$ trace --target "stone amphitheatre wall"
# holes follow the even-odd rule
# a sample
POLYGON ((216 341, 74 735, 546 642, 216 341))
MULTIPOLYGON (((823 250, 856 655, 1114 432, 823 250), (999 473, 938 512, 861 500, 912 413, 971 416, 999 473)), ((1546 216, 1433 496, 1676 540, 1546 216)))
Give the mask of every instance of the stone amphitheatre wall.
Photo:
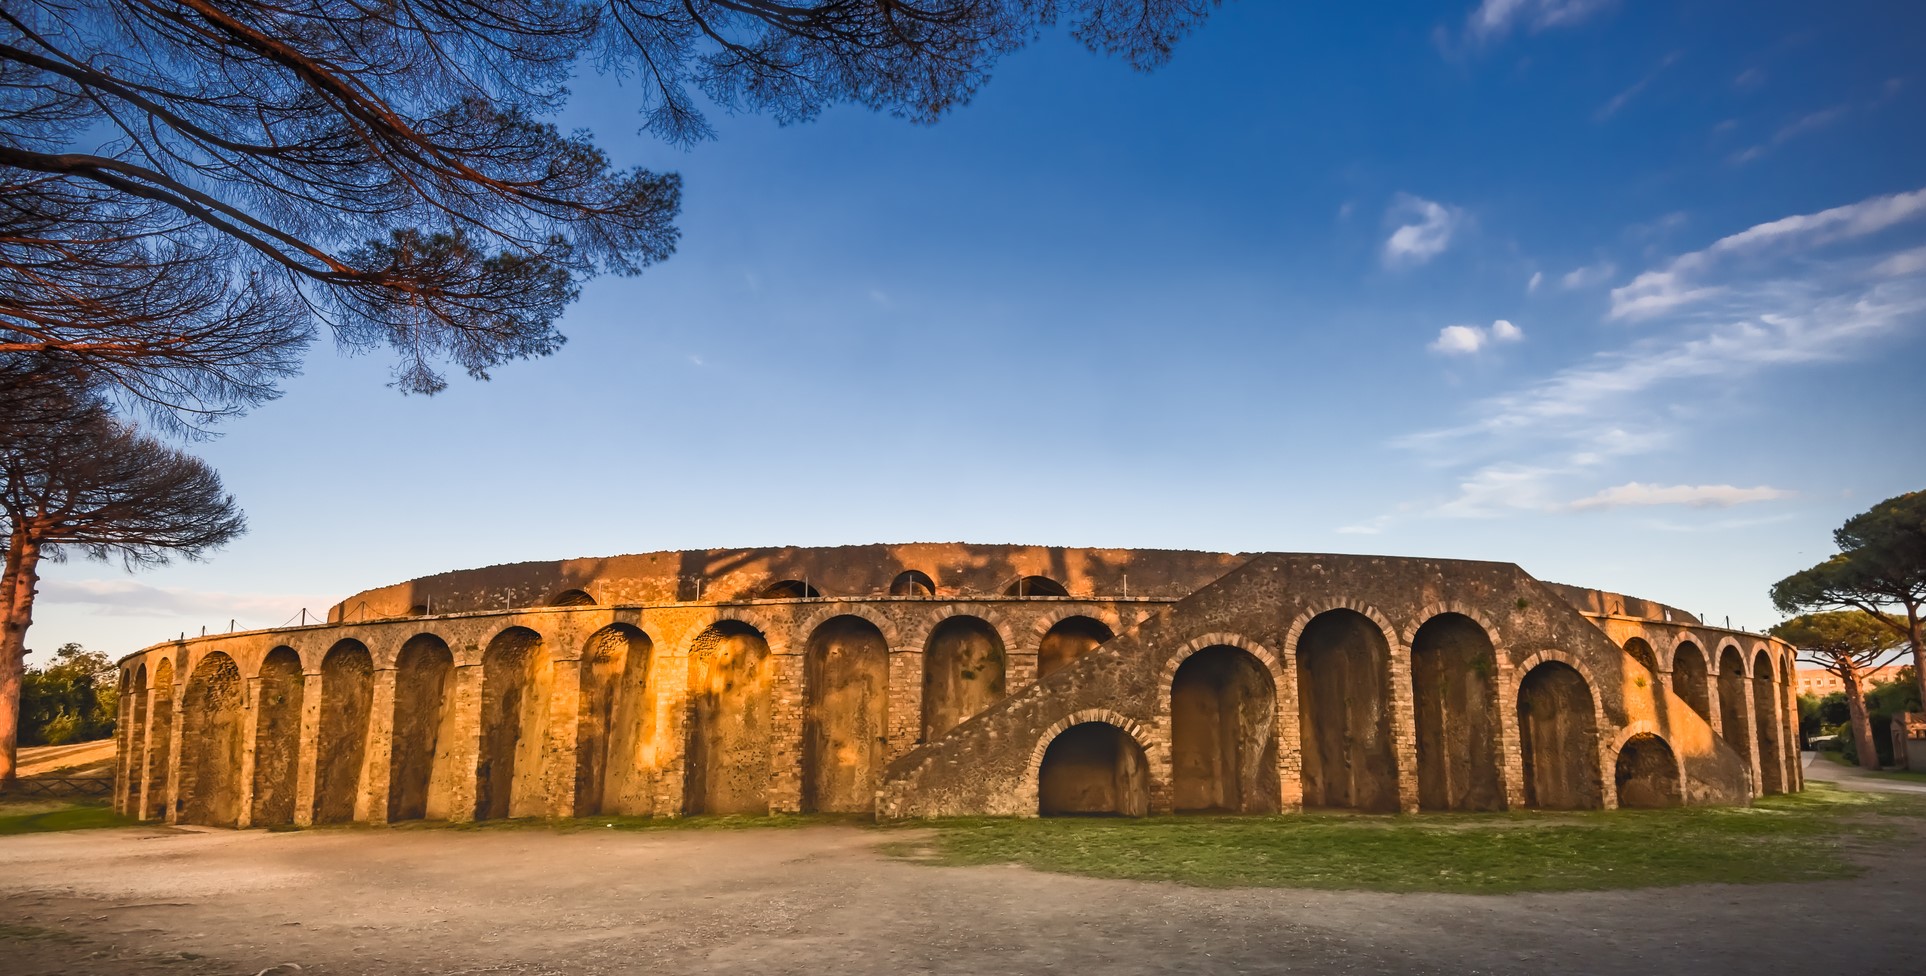
POLYGON ((1761 792, 1796 789, 1789 649, 1761 637, 1663 618, 1586 612, 1510 564, 1341 556, 1143 552, 942 545, 655 555, 603 559, 607 579, 550 562, 443 575, 350 597, 327 624, 167 642, 124 659, 119 806, 146 819, 242 826, 415 819, 816 811, 904 816, 1203 810, 1267 812, 1314 806, 1386 811, 1742 802, 1761 792), (620 602, 675 580, 634 564, 713 570, 702 600, 620 602), (434 613, 384 612, 433 594, 434 613))

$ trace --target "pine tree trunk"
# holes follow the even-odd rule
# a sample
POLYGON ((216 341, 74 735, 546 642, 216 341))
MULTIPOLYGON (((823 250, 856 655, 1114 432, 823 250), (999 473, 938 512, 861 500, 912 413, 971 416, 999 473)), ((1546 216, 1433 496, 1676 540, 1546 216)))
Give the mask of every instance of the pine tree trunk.
POLYGON ((24 672, 25 636, 30 625, 40 554, 38 545, 17 532, 11 539, 7 550, 4 573, 0 573, 0 793, 11 789, 16 783, 21 691, 24 672))
POLYGON ((1911 643, 1915 674, 1916 689, 1923 709, 1926 709, 1926 640, 1922 640, 1922 623, 1919 604, 1909 602, 1906 606, 1908 615, 1909 638, 1911 643))
POLYGON ((1881 768, 1860 682, 1857 668, 1851 660, 1842 658, 1843 669, 1841 675, 1849 709, 1849 713, 1859 765, 1863 768, 1876 771, 1881 768))

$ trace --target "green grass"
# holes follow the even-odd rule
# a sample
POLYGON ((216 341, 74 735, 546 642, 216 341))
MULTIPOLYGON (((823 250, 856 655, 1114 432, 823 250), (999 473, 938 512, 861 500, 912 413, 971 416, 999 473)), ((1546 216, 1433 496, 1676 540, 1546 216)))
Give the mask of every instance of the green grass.
POLYGON ((23 803, 0 806, 0 836, 136 825, 137 821, 114 812, 105 802, 91 803, 23 803))
POLYGON ((1275 887, 1487 894, 1656 887, 1708 882, 1748 884, 1851 878, 1861 871, 1851 855, 1905 840, 1918 827, 1892 818, 1926 818, 1926 802, 1910 797, 1847 792, 1816 786, 1804 794, 1768 798, 1751 807, 1634 811, 1383 817, 1324 815, 1123 819, 958 820, 933 822, 929 833, 885 845, 886 853, 943 866, 1018 863, 1040 870, 1108 878, 1163 881, 1210 887, 1275 887))

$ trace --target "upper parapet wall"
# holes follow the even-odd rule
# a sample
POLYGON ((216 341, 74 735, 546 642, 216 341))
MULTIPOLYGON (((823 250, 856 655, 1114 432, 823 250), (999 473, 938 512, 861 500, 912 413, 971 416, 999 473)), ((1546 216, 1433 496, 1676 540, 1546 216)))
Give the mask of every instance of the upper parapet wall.
POLYGON ((674 551, 504 565, 439 574, 354 594, 329 610, 330 622, 553 605, 579 593, 601 605, 655 604, 696 601, 726 602, 764 597, 775 584, 793 581, 824 597, 869 597, 895 595, 974 597, 1006 594, 1018 580, 1037 576, 1059 584, 1068 595, 1180 599, 1249 560, 1249 555, 1179 550, 1097 549, 947 543, 674 551), (900 590, 911 572, 924 575, 935 592, 900 590))
POLYGON ((1597 615, 1631 617, 1655 621, 1696 625, 1703 623, 1696 616, 1672 606, 1613 592, 1550 582, 1544 584, 1582 613, 1597 615))

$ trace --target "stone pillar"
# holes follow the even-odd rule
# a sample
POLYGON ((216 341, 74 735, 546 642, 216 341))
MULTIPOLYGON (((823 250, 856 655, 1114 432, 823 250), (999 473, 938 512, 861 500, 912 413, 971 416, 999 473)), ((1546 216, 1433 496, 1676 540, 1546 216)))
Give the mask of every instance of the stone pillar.
POLYGON ((802 746, 805 688, 805 653, 784 653, 775 655, 771 708, 770 775, 768 785, 769 813, 800 813, 802 806, 802 746))
POLYGON ((243 830, 251 826, 253 812, 255 755, 257 746, 262 679, 258 676, 244 679, 244 694, 242 706, 243 741, 237 785, 238 803, 236 827, 243 830))
POLYGON ((550 817, 566 818, 576 816, 578 754, 580 718, 581 660, 556 660, 552 662, 550 706, 544 764, 546 813, 550 817))
POLYGON ((1522 754, 1522 732, 1518 724, 1517 701, 1519 676, 1506 648, 1497 648, 1495 674, 1497 685, 1500 768, 1508 809, 1521 810, 1527 807, 1527 799, 1522 754))
POLYGON ((1761 716, 1756 715, 1753 679, 1742 675, 1741 694, 1746 726, 1748 733, 1744 747, 1740 751, 1741 758, 1748 758, 1751 778, 1751 795, 1756 798, 1764 795, 1764 780, 1761 763, 1762 759, 1758 746, 1761 716))
POLYGON ((159 692, 158 682, 150 680, 145 707, 145 723, 147 727, 137 761, 136 809, 131 813, 137 820, 146 820, 152 803, 149 793, 151 782, 150 772, 152 768, 155 738, 153 734, 154 708, 159 692))
POLYGON ((318 740, 321 721, 323 677, 319 672, 303 674, 302 708, 297 753, 297 772, 294 820, 295 826, 306 827, 313 825, 318 764, 318 740))
POLYGON ((671 646, 658 649, 661 663, 654 671, 660 682, 656 700, 656 750, 659 771, 655 783, 654 816, 680 816, 685 812, 686 748, 690 659, 686 646, 671 646))
POLYGON ((1718 677, 1720 673, 1713 664, 1708 664, 1706 676, 1707 715, 1706 719, 1712 730, 1715 740, 1723 742, 1722 715, 1718 677))
POLYGON ((1415 727, 1414 702, 1409 648, 1392 642, 1388 649, 1386 702, 1391 710, 1390 723, 1400 811, 1407 814, 1420 812, 1420 785, 1417 764, 1417 735, 1415 727))
POLYGON ((162 821, 173 825, 178 822, 179 795, 181 782, 185 715, 187 710, 183 692, 190 676, 186 667, 177 667, 172 692, 172 709, 169 748, 165 761, 167 765, 167 784, 163 801, 162 821))
POLYGON ((1038 677, 1038 667, 1039 653, 1036 647, 1028 648, 1006 648, 1005 696, 1016 694, 1034 684, 1038 677))
POLYGON ((356 799, 354 818, 358 822, 387 823, 390 819, 389 799, 397 670, 391 668, 373 670, 371 702, 363 769, 359 778, 360 789, 356 799))
POLYGON ((889 653, 888 694, 889 698, 888 741, 885 762, 893 761, 917 747, 922 728, 923 654, 921 648, 892 648, 889 653))
MULTIPOLYGON (((1294 813, 1303 811, 1303 755, 1300 707, 1297 692, 1295 663, 1287 656, 1280 659, 1280 672, 1275 690, 1276 725, 1278 740, 1278 772, 1280 788, 1280 811, 1294 813)), ((1167 700, 1170 689, 1159 689, 1158 694, 1167 700)), ((1166 790, 1173 788, 1167 782, 1166 790)))
POLYGON ((480 663, 457 666, 454 670, 454 699, 443 707, 455 709, 448 763, 451 777, 448 790, 449 802, 446 819, 453 821, 471 821, 475 819, 478 785, 477 781, 480 752, 483 667, 480 663))

